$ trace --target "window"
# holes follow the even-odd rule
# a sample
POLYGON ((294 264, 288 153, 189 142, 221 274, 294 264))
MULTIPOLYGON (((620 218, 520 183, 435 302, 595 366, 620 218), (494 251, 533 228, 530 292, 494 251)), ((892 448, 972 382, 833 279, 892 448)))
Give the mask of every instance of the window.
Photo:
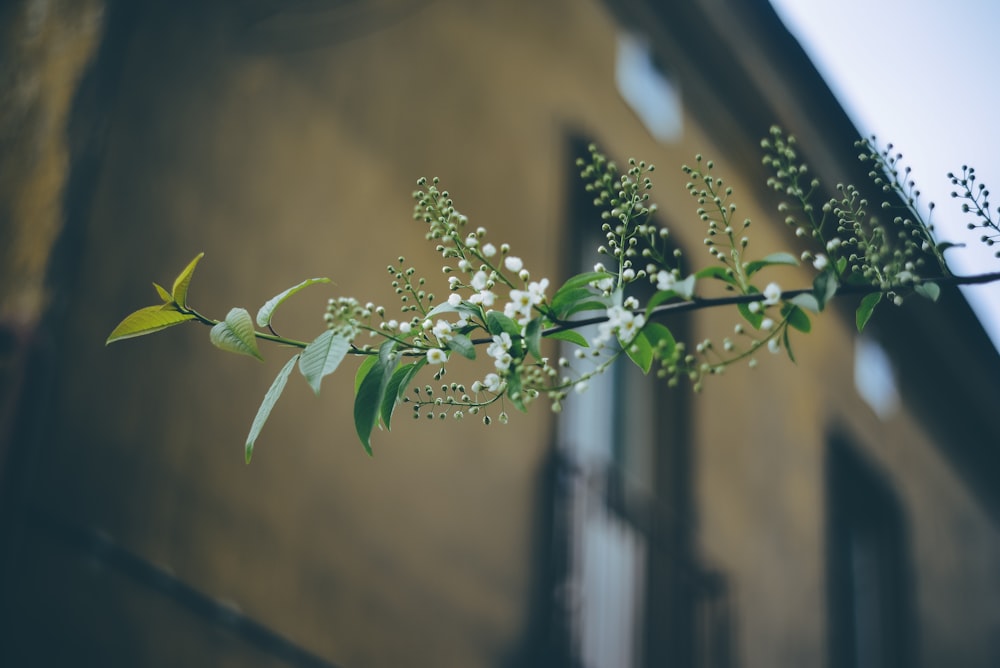
MULTIPOLYGON (((588 390, 566 402, 559 418, 557 444, 562 471, 561 498, 557 499, 561 524, 555 528, 565 542, 559 587, 568 665, 591 668, 674 665, 694 665, 695 605, 702 584, 710 581, 712 602, 725 601, 724 584, 718 577, 709 578, 693 564, 689 548, 692 519, 690 496, 688 393, 670 390, 628 363, 616 365, 591 381, 588 390)), ((604 241, 599 214, 575 174, 570 182, 568 272, 590 270, 600 258, 593 250, 604 241)), ((684 337, 688 319, 686 315, 666 323, 678 337, 684 337)), ((574 155, 586 155, 586 142, 573 143, 574 155)))
POLYGON ((866 461, 846 440, 838 436, 831 440, 827 456, 828 500, 828 581, 830 666, 834 668, 900 668, 911 665, 910 631, 912 627, 909 586, 909 570, 905 519, 899 502, 886 479, 866 461))

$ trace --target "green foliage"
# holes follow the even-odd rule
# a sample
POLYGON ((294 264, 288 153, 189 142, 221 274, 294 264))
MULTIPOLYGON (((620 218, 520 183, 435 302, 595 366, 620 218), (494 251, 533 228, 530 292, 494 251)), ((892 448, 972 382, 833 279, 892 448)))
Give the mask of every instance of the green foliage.
POLYGON ((283 366, 265 395, 251 426, 245 445, 245 462, 249 464, 252 456, 256 441, 263 427, 270 415, 272 409, 285 388, 288 379, 300 356, 296 354, 283 366))
POLYGON ((271 319, 275 310, 290 297, 308 286, 320 283, 330 283, 330 278, 314 278, 308 279, 282 292, 265 303, 259 310, 256 317, 257 326, 262 327, 270 327, 271 319))
POLYGON ((334 330, 327 330, 321 334, 304 349, 299 359, 299 369, 302 375, 315 393, 319 395, 322 379, 335 371, 350 350, 351 344, 350 338, 334 330))
POLYGON ((383 343, 376 359, 360 382, 354 404, 354 418, 357 434, 368 454, 372 456, 371 435, 380 417, 383 416, 383 422, 388 422, 385 418, 391 411, 398 397, 398 392, 389 393, 390 384, 400 357, 395 349, 396 343, 390 340, 383 343), (385 406, 387 400, 390 407, 385 406))
POLYGON ((264 360, 256 344, 256 335, 250 314, 243 308, 235 307, 230 310, 224 321, 215 324, 210 331, 210 339, 213 345, 223 350, 240 354, 251 356, 259 360, 264 360))
MULTIPOLYGON (((479 416, 485 424, 507 421, 507 405, 526 412, 538 398, 547 398, 554 410, 623 357, 673 386, 687 380, 699 391, 705 379, 739 363, 755 367, 762 351, 785 354, 794 362, 792 332, 806 336, 832 299, 849 294, 861 296, 854 321, 861 332, 883 300, 898 305, 911 294, 938 301, 943 283, 957 283, 944 262, 943 252, 962 245, 939 241, 917 210, 918 193, 893 148, 876 149, 873 138, 859 143, 860 159, 871 167, 868 186, 837 185, 835 197, 824 200, 821 186, 798 156, 795 141, 775 128, 762 144, 768 184, 782 199, 777 208, 804 251, 755 254, 749 240, 750 219, 738 215, 733 189, 715 171, 714 162, 697 155, 692 166, 682 167, 712 263, 691 271, 682 266, 682 253, 671 244, 669 230, 654 223, 655 205, 649 202, 654 166, 630 159, 624 172, 593 147, 577 163, 586 189, 600 210, 605 241, 597 250, 608 260, 566 280, 550 295, 548 278, 536 280, 508 244, 491 242, 484 227, 472 229, 438 179, 418 181, 413 214, 443 260, 448 299, 439 301, 403 256, 387 267, 399 303, 399 318, 387 317, 387 308, 350 297, 329 298, 324 318, 327 329, 307 342, 278 336, 270 326, 276 309, 308 286, 331 283, 327 278, 306 279, 263 303, 254 321, 244 308, 232 308, 222 322, 205 317, 188 305, 189 288, 201 253, 177 275, 170 291, 153 283, 161 303, 131 313, 110 333, 107 343, 149 334, 191 320, 210 326, 210 341, 221 349, 261 359, 258 340, 300 349, 282 368, 265 394, 246 441, 244 458, 249 462, 261 431, 296 366, 315 394, 350 354, 363 357, 355 373, 353 417, 358 438, 370 456, 375 428, 390 428, 397 406, 408 403, 414 417, 479 416), (717 343, 708 337, 692 346, 677 340, 660 318, 675 310, 733 308, 734 333, 717 343), (467 385, 443 380, 454 353, 472 362, 487 358, 485 374, 467 385), (776 281, 784 272, 810 270, 815 270, 810 287, 785 292, 776 281), (421 373, 432 373, 436 386, 416 382, 421 373), (702 296, 698 290, 714 288, 726 296, 702 296), (378 344, 358 344, 362 336, 378 344)), ((961 176, 949 175, 966 212, 976 215, 969 228, 984 230, 981 240, 990 246, 1000 241, 1000 230, 990 210, 989 191, 976 182, 973 169, 964 167, 961 176)))

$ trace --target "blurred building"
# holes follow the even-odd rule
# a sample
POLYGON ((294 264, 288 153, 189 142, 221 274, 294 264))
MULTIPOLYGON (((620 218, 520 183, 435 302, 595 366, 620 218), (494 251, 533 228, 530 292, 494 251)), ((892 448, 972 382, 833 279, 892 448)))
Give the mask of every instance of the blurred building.
MULTIPOLYGON (((658 218, 690 259, 701 262, 704 232, 678 167, 701 152, 735 190, 758 251, 799 250, 765 186, 758 142, 775 122, 798 137, 803 155, 825 187, 867 179, 853 147, 856 131, 767 2, 600 0, 500 3, 416 0, 94 1, 79 15, 66 3, 23 0, 5 5, 8 68, 27 89, 73 95, 52 132, 65 154, 46 154, 59 177, 40 190, 10 185, 0 203, 9 230, 32 230, 31 206, 11 206, 14 197, 58 198, 59 242, 40 234, 31 252, 50 253, 47 288, 34 291, 18 327, 4 309, 4 401, 0 574, 0 664, 12 666, 635 666, 750 667, 993 666, 1000 664, 1000 491, 996 488, 1000 359, 957 291, 945 290, 939 303, 880 309, 864 338, 856 334, 849 298, 816 319, 814 333, 796 340, 797 366, 776 356, 710 381, 701 395, 665 387, 624 366, 572 400, 558 417, 537 409, 503 424, 395 420, 392 433, 376 433, 374 460, 355 442, 351 411, 354 362, 326 380, 320 398, 294 378, 260 438, 252 465, 243 465, 242 442, 262 396, 287 358, 281 349, 265 349, 265 364, 218 352, 195 324, 105 349, 104 338, 123 315, 155 299, 150 280, 165 284, 198 252, 205 251, 189 297, 201 312, 221 316, 234 304, 250 309, 306 277, 329 275, 335 285, 308 288, 274 320, 280 333, 304 338, 319 330, 326 298, 346 294, 396 307, 385 268, 401 254, 432 282, 440 279, 439 259, 410 215, 416 177, 439 175, 463 212, 522 257, 534 275, 557 279, 590 265, 599 227, 573 162, 592 141, 620 162, 630 155, 656 164, 658 218), (57 57, 66 34, 52 26, 90 20, 65 77, 33 77, 23 54, 46 45, 57 57)), ((731 312, 701 311, 666 322, 690 342, 733 329, 731 312)), ((809 285, 812 271, 787 267, 773 271, 783 286, 809 285)), ((7 154, 1 174, 27 174, 30 161, 7 154)), ((17 116, 0 129, 17 137, 17 116)))

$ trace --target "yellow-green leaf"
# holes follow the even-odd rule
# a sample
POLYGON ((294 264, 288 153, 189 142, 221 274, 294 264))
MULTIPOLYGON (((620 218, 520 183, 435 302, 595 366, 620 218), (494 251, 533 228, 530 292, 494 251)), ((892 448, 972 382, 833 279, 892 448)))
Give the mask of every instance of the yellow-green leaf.
POLYGON ((164 288, 154 281, 153 284, 158 294, 165 304, 170 304, 173 300, 172 295, 164 288))
POLYGON ((181 308, 186 308, 188 288, 194 271, 198 263, 204 257, 204 252, 197 255, 185 268, 177 277, 174 282, 172 292, 172 301, 176 302, 181 308))
POLYGON ((146 307, 132 313, 119 323, 106 340, 106 345, 119 340, 141 336, 153 333, 195 318, 192 314, 182 313, 176 310, 164 309, 162 305, 155 305, 146 307))
POLYGON ((220 349, 250 356, 263 360, 257 346, 253 322, 248 312, 242 308, 233 308, 227 315, 225 320, 212 327, 210 334, 210 339, 213 344, 220 349))

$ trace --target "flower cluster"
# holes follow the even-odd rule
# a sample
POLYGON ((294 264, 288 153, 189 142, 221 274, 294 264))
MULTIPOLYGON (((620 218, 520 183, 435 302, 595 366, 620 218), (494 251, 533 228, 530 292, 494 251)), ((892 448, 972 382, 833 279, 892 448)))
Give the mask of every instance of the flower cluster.
MULTIPOLYGON (((300 348, 279 373, 260 408, 247 441, 246 457, 293 369, 297 367, 314 391, 349 353, 364 357, 356 374, 355 427, 369 453, 371 433, 380 424, 388 428, 397 404, 411 403, 414 416, 437 418, 482 414, 483 423, 508 421, 507 406, 522 410, 539 397, 547 397, 556 412, 570 393, 585 392, 592 378, 623 358, 674 385, 685 379, 698 391, 706 378, 740 362, 755 367, 761 350, 793 356, 790 333, 811 331, 811 320, 844 286, 863 295, 855 317, 861 330, 884 296, 899 305, 909 293, 936 300, 940 289, 930 277, 950 277, 943 254, 952 244, 935 241, 933 228, 916 210, 919 193, 892 145, 877 150, 873 138, 859 142, 860 160, 870 166, 868 186, 837 185, 836 195, 824 201, 822 187, 798 156, 794 138, 775 128, 762 143, 769 187, 781 197, 778 207, 799 249, 759 256, 750 253, 749 218, 738 216, 732 187, 715 173, 715 163, 700 156, 683 169, 712 264, 690 274, 680 249, 673 246, 668 229, 655 221, 656 206, 649 201, 654 167, 632 159, 623 173, 594 147, 577 163, 587 191, 601 212, 603 240, 597 251, 607 259, 556 287, 548 278, 535 278, 508 244, 492 241, 483 227, 472 228, 437 179, 421 179, 414 194, 414 218, 426 225, 426 235, 442 259, 448 297, 439 301, 403 256, 387 267, 400 309, 399 317, 387 317, 385 307, 347 297, 329 300, 324 317, 326 330, 310 343, 282 338, 271 327, 272 312, 294 292, 329 279, 309 279, 269 300, 257 313, 256 324, 271 333, 258 332, 247 310, 234 307, 223 322, 204 317, 187 304, 187 290, 200 254, 179 274, 170 292, 156 284, 162 303, 134 312, 115 328, 107 342, 152 333, 191 319, 212 326, 211 342, 222 349, 260 358, 256 338, 300 348), (674 309, 690 309, 733 304, 739 319, 719 346, 708 337, 691 346, 676 340, 659 316, 674 309), (469 386, 443 380, 455 356, 475 361, 481 345, 489 364, 469 386), (811 288, 785 292, 771 270, 804 263, 815 269, 811 288), (725 297, 695 295, 703 284, 722 287, 725 297), (436 386, 415 382, 423 367, 431 367, 436 386), (551 365, 544 346, 560 345, 558 361, 551 365)), ((964 166, 960 175, 948 174, 966 211, 976 216, 969 229, 983 229, 982 242, 991 247, 1000 241, 1000 227, 990 211, 989 190, 977 183, 974 170, 964 166)))

